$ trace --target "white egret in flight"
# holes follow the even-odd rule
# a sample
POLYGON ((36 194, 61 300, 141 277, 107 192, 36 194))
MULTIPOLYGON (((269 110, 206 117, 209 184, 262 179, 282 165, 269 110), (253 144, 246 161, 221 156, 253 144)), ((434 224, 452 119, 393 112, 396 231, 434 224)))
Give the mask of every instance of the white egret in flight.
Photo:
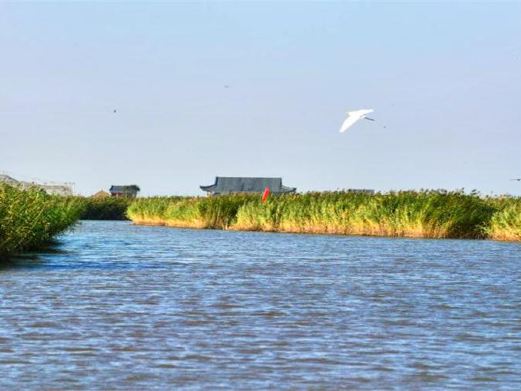
POLYGON ((348 115, 344 122, 343 123, 340 129, 340 132, 343 133, 357 122, 362 119, 371 120, 369 121, 373 121, 375 120, 367 117, 366 118, 367 114, 368 114, 374 111, 373 109, 363 109, 361 110, 351 111, 347 113, 348 115))

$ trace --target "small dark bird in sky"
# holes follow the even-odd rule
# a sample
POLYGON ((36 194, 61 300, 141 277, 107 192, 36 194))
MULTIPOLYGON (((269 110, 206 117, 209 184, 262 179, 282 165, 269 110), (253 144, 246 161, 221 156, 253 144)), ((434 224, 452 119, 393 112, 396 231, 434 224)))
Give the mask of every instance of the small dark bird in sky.
POLYGON ((115 109, 114 108, 113 113, 117 113, 117 110, 115 109))
POLYGON ((511 181, 515 181, 520 182, 521 180, 521 178, 512 178, 511 181))
POLYGON ((229 88, 229 85, 224 85, 224 88, 229 88))

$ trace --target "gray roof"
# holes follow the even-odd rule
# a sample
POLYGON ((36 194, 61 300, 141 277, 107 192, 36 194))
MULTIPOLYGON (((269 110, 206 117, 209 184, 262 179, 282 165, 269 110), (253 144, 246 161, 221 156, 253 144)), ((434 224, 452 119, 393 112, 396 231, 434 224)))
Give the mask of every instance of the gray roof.
POLYGON ((1 174, 0 177, 0 183, 5 183, 12 186, 15 186, 23 190, 26 190, 32 188, 38 188, 44 190, 48 194, 55 195, 59 195, 66 196, 73 195, 73 191, 72 184, 68 183, 40 183, 23 181, 19 181, 7 175, 1 174))
POLYGON ((216 194, 225 194, 242 192, 253 193, 259 193, 264 191, 268 187, 272 193, 288 193, 295 192, 297 188, 282 186, 282 178, 250 177, 216 177, 215 183, 212 185, 199 187, 204 191, 216 194))
POLYGON ((135 192, 139 192, 140 190, 140 188, 136 185, 112 185, 109 191, 112 193, 116 193, 135 192))
POLYGON ((8 175, 0 174, 0 181, 1 183, 5 183, 11 185, 18 185, 20 182, 9 176, 8 175))
POLYGON ((43 185, 38 185, 41 189, 45 190, 47 194, 56 195, 66 196, 70 196, 73 195, 73 190, 71 186, 69 185, 61 184, 45 184, 43 185))

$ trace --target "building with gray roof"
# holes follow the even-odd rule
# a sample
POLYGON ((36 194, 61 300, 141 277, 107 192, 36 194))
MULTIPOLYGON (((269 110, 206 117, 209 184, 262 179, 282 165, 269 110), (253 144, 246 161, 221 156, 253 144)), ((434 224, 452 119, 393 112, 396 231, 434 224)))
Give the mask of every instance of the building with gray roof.
POLYGON ((25 190, 32 188, 37 188, 43 190, 48 194, 52 195, 69 196, 73 195, 73 189, 71 183, 41 183, 22 181, 17 180, 9 176, 4 174, 0 174, 0 182, 20 189, 25 190))
POLYGON ((116 197, 124 197, 135 198, 140 190, 140 188, 136 185, 112 185, 109 190, 111 196, 116 197))
POLYGON ((19 186, 20 184, 20 182, 13 178, 7 175, 1 174, 0 175, 0 183, 3 183, 12 186, 19 186))
POLYGON ((267 188, 269 188, 271 193, 276 194, 292 193, 296 192, 296 188, 282 185, 282 178, 256 177, 216 177, 214 184, 206 186, 200 186, 201 189, 211 195, 239 193, 262 193, 267 188))

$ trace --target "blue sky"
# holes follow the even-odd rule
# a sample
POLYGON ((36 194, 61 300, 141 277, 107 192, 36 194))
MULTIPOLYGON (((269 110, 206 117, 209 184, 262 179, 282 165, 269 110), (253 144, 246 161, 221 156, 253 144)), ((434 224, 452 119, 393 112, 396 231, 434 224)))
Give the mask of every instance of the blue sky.
POLYGON ((277 3, 4 3, 0 7, 0 170, 22 179, 75 182, 75 191, 87 195, 115 184, 140 184, 143 194, 203 194, 197 186, 212 183, 215 176, 283 176, 285 184, 303 190, 333 190, 341 188, 369 188, 377 190, 435 188, 478 190, 485 192, 521 194, 521 184, 508 179, 521 176, 520 146, 521 142, 521 2, 495 3, 277 3), (374 107, 377 122, 363 121, 344 134, 337 133, 346 111, 374 107))

